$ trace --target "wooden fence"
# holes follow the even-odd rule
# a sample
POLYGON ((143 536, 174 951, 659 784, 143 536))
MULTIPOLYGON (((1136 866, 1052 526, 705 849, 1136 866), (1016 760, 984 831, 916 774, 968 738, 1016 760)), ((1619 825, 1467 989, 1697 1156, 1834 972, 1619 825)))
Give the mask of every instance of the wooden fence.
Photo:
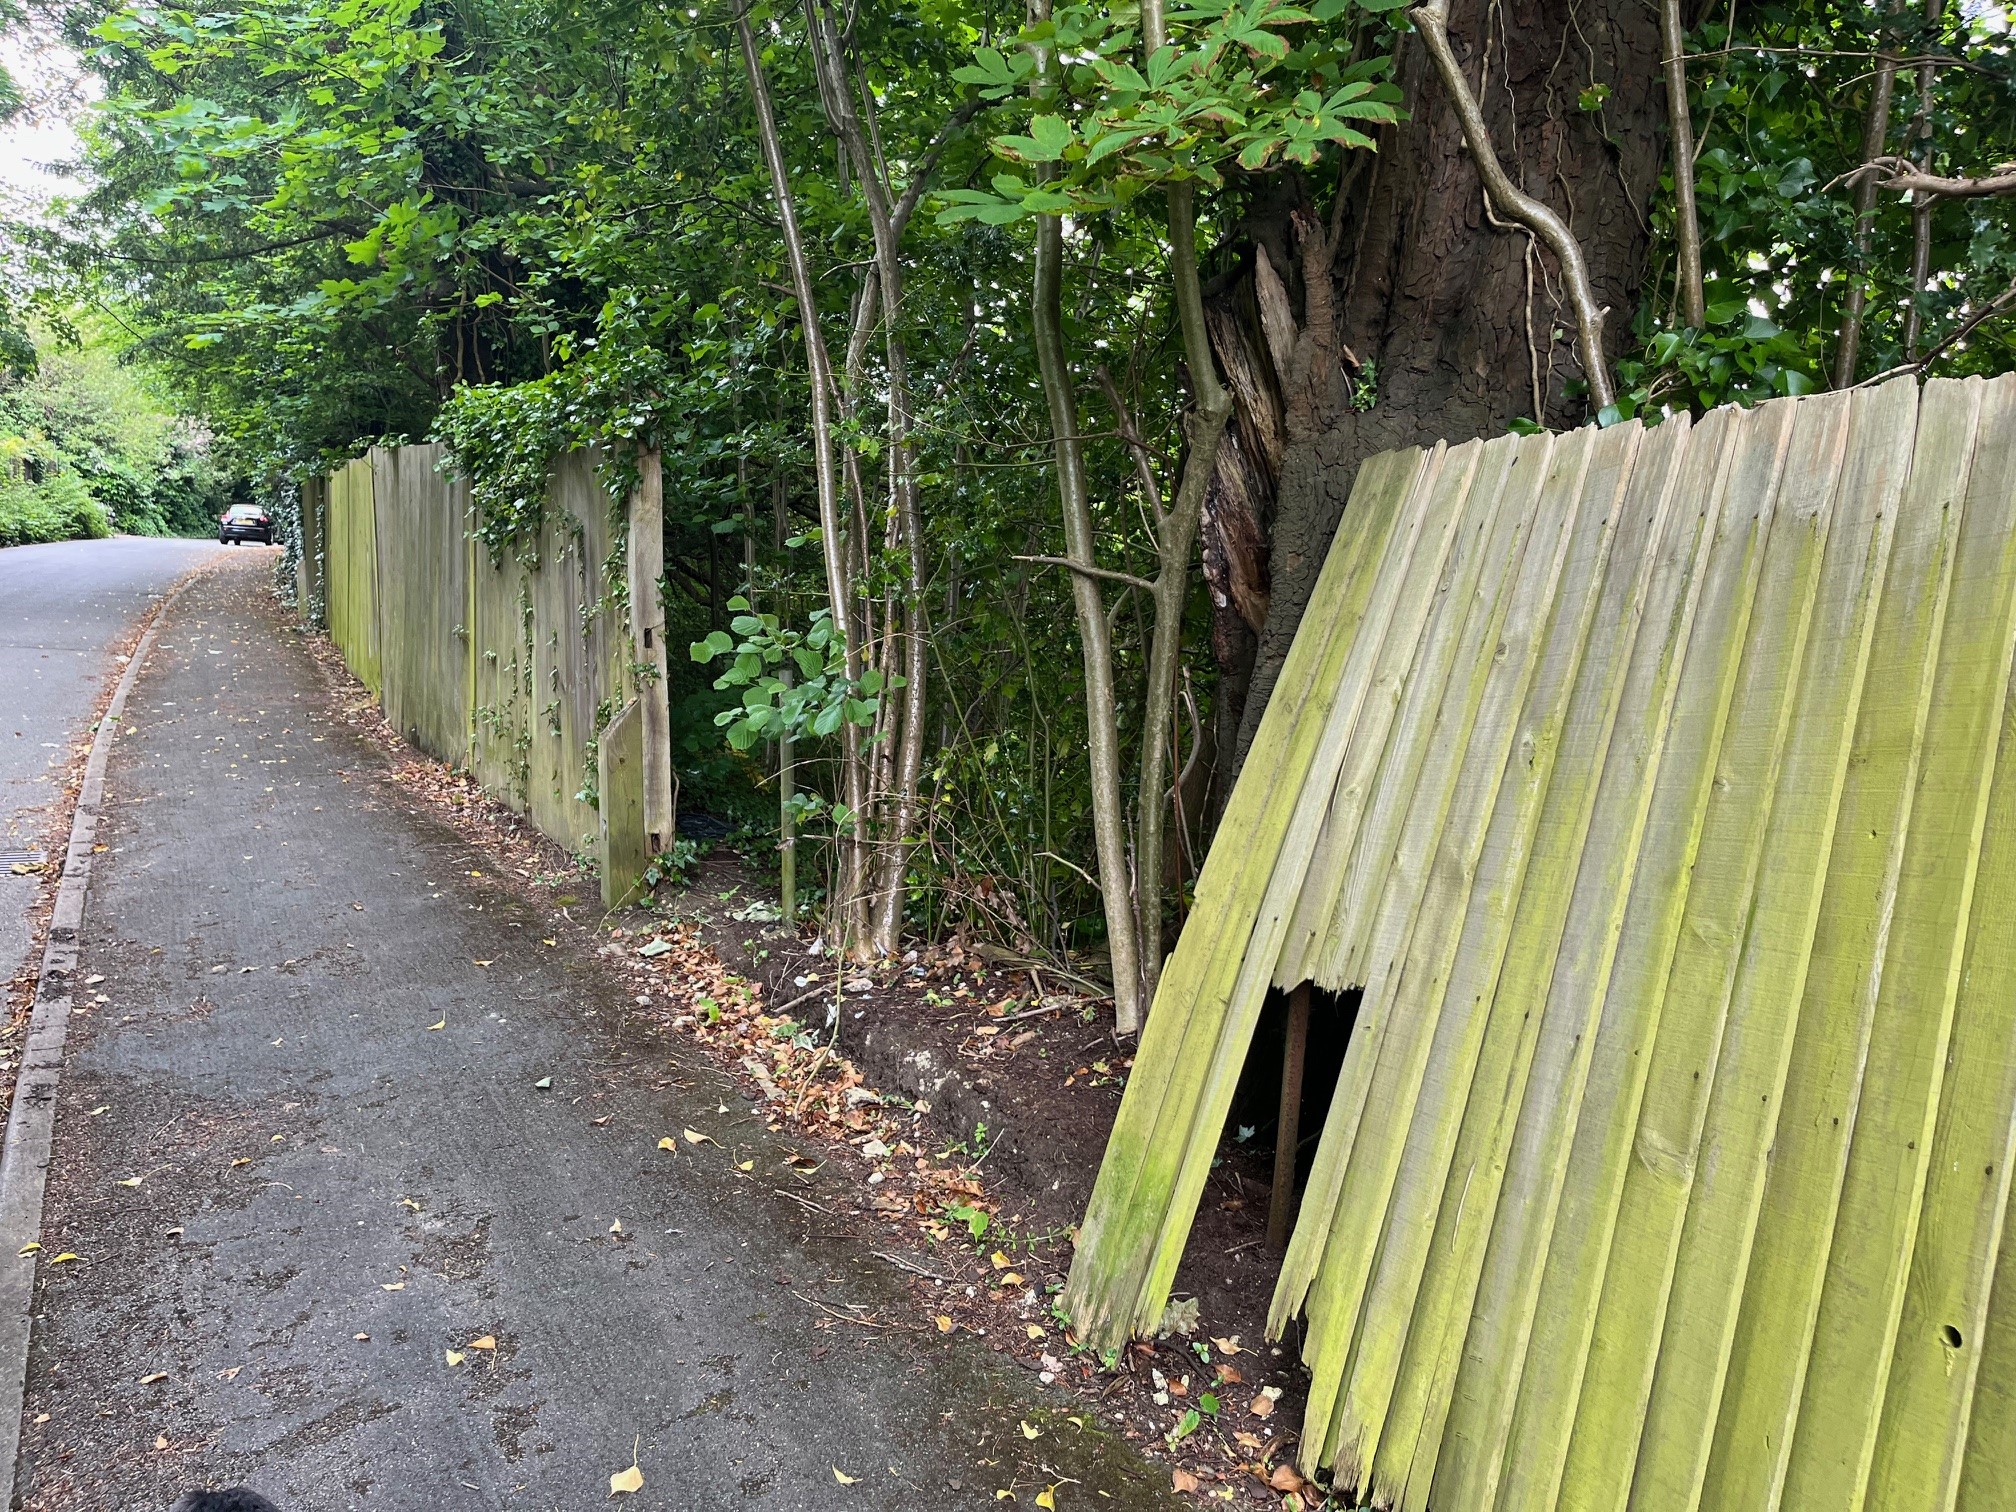
POLYGON ((570 850, 596 856, 610 906, 630 893, 649 858, 671 844, 674 822, 659 580, 662 569, 662 510, 656 454, 644 457, 641 483, 615 511, 591 453, 570 454, 555 461, 538 536, 495 560, 476 538, 467 487, 443 473, 443 448, 431 444, 374 450, 302 489, 298 590, 304 614, 323 613, 333 642, 393 725, 418 749, 467 769, 485 789, 528 816, 542 833, 570 850))
POLYGON ((2016 377, 1887 385, 1675 420, 1387 454, 1368 461, 1199 882, 1196 908, 1162 981, 1080 1239, 1066 1301, 1086 1337, 1103 1344, 1157 1326, 1264 999, 1317 986, 1361 996, 1273 1304, 1277 1335, 1300 1315, 1312 1385, 1300 1456, 1387 1508, 2008 1508, 2016 1475, 2016 1247, 2009 1224, 2016 1118, 2016 377))

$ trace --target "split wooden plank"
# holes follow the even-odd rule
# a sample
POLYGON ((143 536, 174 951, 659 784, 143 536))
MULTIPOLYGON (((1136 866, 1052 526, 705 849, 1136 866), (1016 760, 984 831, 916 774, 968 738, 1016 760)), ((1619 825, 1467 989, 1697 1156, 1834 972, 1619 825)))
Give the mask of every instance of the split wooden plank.
POLYGON ((1258 730, 1247 770, 1231 796, 1220 828, 1251 837, 1251 844, 1237 851, 1215 851, 1202 873, 1192 922, 1163 975, 1082 1227, 1064 1302, 1083 1336, 1110 1348, 1132 1336, 1175 1178, 1168 1156, 1186 1136, 1219 1025, 1276 857, 1276 848, 1305 777, 1324 718, 1337 700, 1339 679, 1368 617, 1376 626, 1380 584, 1391 537, 1411 540, 1420 512, 1408 517, 1409 500, 1438 470, 1443 451, 1382 454, 1363 465, 1340 531, 1313 591, 1304 634, 1297 636, 1258 730))
MULTIPOLYGON (((1644 840, 1605 993, 1618 1003, 1603 1025, 1613 1043, 1597 1047, 1581 1121, 1553 1158, 1568 1163, 1565 1217, 1574 1228, 1556 1285, 1572 1299, 1541 1304, 1551 1320, 1566 1305, 1581 1319, 1594 1319, 1616 1197, 1624 1173, 1645 1055, 1656 1027, 1656 1008, 1678 934, 1696 840, 1740 647, 1738 617, 1754 583, 1756 519, 1744 504, 1775 472, 1786 428, 1784 415, 1770 410, 1729 416, 1707 491, 1714 519, 1688 641, 1670 653, 1682 663, 1644 840), (1591 1093, 1598 1117, 1586 1117, 1591 1093)), ((1433 1482, 1434 1504, 1490 1506, 1496 1493, 1500 1453, 1515 1403, 1516 1357, 1486 1358, 1468 1341, 1460 1352, 1433 1482)), ((1546 1366, 1551 1422, 1536 1464, 1516 1463, 1521 1472, 1540 1470, 1552 1497, 1587 1349, 1587 1329, 1556 1339, 1565 1352, 1546 1366)), ((1522 1380, 1530 1388, 1537 1372, 1529 1361, 1522 1380)), ((1707 438, 1698 436, 1687 452, 1691 460, 1707 438)))
POLYGON ((1341 693, 1324 722, 1299 793, 1290 793, 1277 856, 1231 989, 1219 1003, 1217 1039, 1206 1064, 1197 1102, 1183 1124, 1174 1164, 1175 1189, 1134 1323, 1145 1332, 1159 1320, 1210 1170, 1251 1039, 1342 761, 1361 722, 1390 720, 1390 696, 1376 692, 1395 670, 1407 666, 1432 611, 1445 557, 1458 527, 1482 442, 1452 450, 1418 510, 1411 549, 1403 561, 1389 554, 1368 620, 1381 632, 1364 634, 1353 649, 1360 665, 1345 668, 1341 693))
MULTIPOLYGON (((1463 624, 1457 663, 1465 674, 1448 682, 1390 868, 1378 934, 1380 960, 1396 957, 1435 853, 1464 755, 1496 661, 1488 649, 1498 645, 1535 525, 1534 504, 1552 468, 1553 436, 1525 438, 1514 453, 1503 486, 1505 494, 1484 556, 1483 573, 1463 624)), ((1305 1189, 1302 1213, 1327 1215, 1334 1210, 1355 1126, 1340 1110, 1360 1105, 1373 1058, 1363 1048, 1373 1037, 1361 1005, 1359 1018, 1305 1189)), ((1270 1335, 1277 1338, 1300 1310, 1327 1237, 1327 1222, 1298 1222, 1278 1280, 1270 1318, 1270 1335)), ((1340 980, 1342 940, 1335 921, 1314 972, 1317 983, 1330 986, 1340 980)))
MULTIPOLYGON (((1438 1004, 1410 1120, 1390 1104, 1400 1152, 1337 1418, 1337 1472, 1362 1485, 1381 1447, 1392 1395, 1459 1136, 1473 1131, 1467 1114, 1480 1105, 1472 1081, 1493 1076, 1492 1035, 1505 1021, 1493 1011, 1501 985, 1516 999, 1546 979, 1629 656, 1618 654, 1636 630, 1662 489, 1655 481, 1649 504, 1631 488, 1652 475, 1640 466, 1642 449, 1661 459, 1671 446, 1630 424, 1605 431, 1595 440, 1578 518, 1576 548, 1553 599, 1551 618, 1483 849, 1456 953, 1438 1004)), ((1475 1190, 1468 1161, 1458 1182, 1475 1190)))
POLYGON ((1818 424, 1800 428, 1823 446, 1819 453, 1794 458, 1784 487, 1789 507, 1778 528, 1804 521, 1820 559, 1817 603, 1798 674, 1797 705, 1772 804, 1762 867, 1701 1134, 1661 1332, 1659 1362, 1631 1494, 1634 1506, 1693 1506, 1700 1497, 1782 1094, 1798 1004, 1803 994, 1899 495, 1908 466, 1916 405, 1915 385, 1831 396, 1800 408, 1801 421, 1828 421, 1836 433, 1821 440, 1818 424), (1833 522, 1823 541, 1824 495, 1832 500, 1833 522))
MULTIPOLYGON (((1438 986, 1447 978, 1482 848, 1538 658, 1532 648, 1544 635, 1556 589, 1573 552, 1577 514, 1597 432, 1589 431, 1560 438, 1537 505, 1537 524, 1500 637, 1427 882, 1398 953, 1369 972, 1346 1068, 1323 1136, 1352 1144, 1333 1212, 1314 1211, 1306 1198, 1301 1223, 1326 1234, 1306 1302, 1309 1325, 1303 1348, 1313 1374, 1306 1422, 1323 1425, 1332 1413, 1390 1177, 1389 1116, 1404 1116, 1411 1103, 1438 986), (1352 1057, 1361 1057, 1357 1075, 1348 1074, 1352 1057)), ((1304 1456, 1329 1458, 1309 1436, 1304 1456)))
MULTIPOLYGON (((1968 474, 1932 695, 1891 935, 1862 1079, 1805 1389, 1784 1485, 1792 1506, 1859 1504, 1866 1491, 1906 1287, 1911 1242, 1920 1213, 1993 774, 1995 742, 2016 634, 2016 480, 1999 463, 2007 452, 1984 453, 1971 444, 1968 474)), ((2001 396, 1976 378, 1963 385, 1980 409, 1976 438, 2016 424, 2001 396)))
POLYGON ((1895 918, 1894 906, 1912 815, 1959 520, 1957 495, 1975 433, 1974 401, 1961 385, 1934 383, 1921 396, 1910 470, 1896 522, 1796 1029, 1702 1494, 1702 1506, 1778 1506, 1808 1363, 1861 1069, 1895 918))
MULTIPOLYGON (((1970 919, 1967 954, 1954 1008, 1951 1044, 1937 1094, 1938 1124, 1930 1149, 1924 1201, 1910 1256, 1910 1267, 1866 1502, 1870 1509, 1951 1508, 1960 1492, 1992 1301, 2010 1311, 2016 1298, 1995 1290, 1996 1257, 2006 1244, 2011 1162, 2016 1159, 2016 933, 2009 927, 2016 918, 2016 701, 2003 689, 1995 773, 1970 919)), ((1986 392, 1970 491, 1978 497, 2016 496, 2016 381, 2005 376, 1986 392)), ((1982 1446, 2005 1499, 2016 1453, 2016 1431, 1982 1446)), ((2016 598, 2016 566, 2004 572, 2002 594, 2016 598)))

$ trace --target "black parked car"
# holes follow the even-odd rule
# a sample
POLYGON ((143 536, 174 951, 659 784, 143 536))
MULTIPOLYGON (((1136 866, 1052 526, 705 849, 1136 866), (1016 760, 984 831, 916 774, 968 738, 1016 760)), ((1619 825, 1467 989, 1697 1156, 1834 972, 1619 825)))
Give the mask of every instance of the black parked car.
POLYGON ((218 537, 220 543, 227 544, 253 540, 270 545, 275 540, 273 525, 268 513, 256 504, 232 505, 220 519, 218 537))

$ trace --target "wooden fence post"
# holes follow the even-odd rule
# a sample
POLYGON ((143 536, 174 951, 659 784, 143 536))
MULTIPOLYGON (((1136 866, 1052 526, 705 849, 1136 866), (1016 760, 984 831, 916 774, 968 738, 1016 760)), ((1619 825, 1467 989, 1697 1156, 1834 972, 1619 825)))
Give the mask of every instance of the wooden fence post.
POLYGON ((627 554, 629 610, 633 661, 640 669, 637 694, 640 713, 643 772, 643 826, 648 856, 669 850, 676 836, 676 801, 671 766, 664 611, 659 585, 663 572, 663 507, 661 453, 652 450, 639 453, 639 481, 631 496, 627 554))

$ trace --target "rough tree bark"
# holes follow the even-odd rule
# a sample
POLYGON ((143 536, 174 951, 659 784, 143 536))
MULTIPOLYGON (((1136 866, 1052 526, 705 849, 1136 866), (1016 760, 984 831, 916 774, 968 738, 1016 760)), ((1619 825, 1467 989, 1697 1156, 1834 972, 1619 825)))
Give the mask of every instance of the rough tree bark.
MULTIPOLYGON (((1311 254, 1325 237, 1305 209, 1300 244, 1286 214, 1251 229, 1283 276, 1283 301, 1298 305, 1298 359, 1287 372, 1274 357, 1285 438, 1268 564, 1271 593, 1234 750, 1220 756, 1230 768, 1244 757, 1363 458, 1390 448, 1502 433, 1513 418, 1533 416, 1536 386, 1549 426, 1574 426, 1589 419, 1575 347, 1576 327, 1551 257, 1518 229, 1495 224, 1455 115, 1418 43, 1396 61, 1408 119, 1380 131, 1378 156, 1346 193, 1330 262, 1312 275, 1311 254), (1353 408, 1353 378, 1372 390, 1369 408, 1353 408)), ((1447 16, 1451 47, 1479 100, 1498 156, 1517 187, 1563 216, 1580 245, 1616 346, 1636 310, 1649 243, 1647 208, 1663 164, 1666 111, 1659 10, 1627 0, 1515 0, 1507 5, 1455 0, 1447 16), (1591 83, 1610 88, 1601 111, 1579 111, 1578 96, 1591 83)))

